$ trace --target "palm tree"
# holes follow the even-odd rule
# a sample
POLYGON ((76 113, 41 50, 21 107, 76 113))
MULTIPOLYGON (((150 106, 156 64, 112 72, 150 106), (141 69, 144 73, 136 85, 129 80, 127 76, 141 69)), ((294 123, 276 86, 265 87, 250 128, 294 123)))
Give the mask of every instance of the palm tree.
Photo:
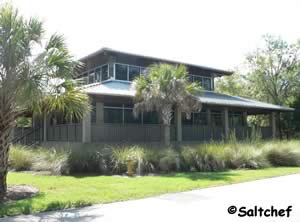
POLYGON ((166 146, 170 144, 170 125, 172 118, 172 110, 174 109, 178 112, 182 112, 186 114, 189 119, 192 112, 197 112, 201 111, 202 105, 201 101, 195 95, 201 93, 201 86, 197 83, 193 83, 188 80, 188 75, 187 68, 183 65, 175 66, 168 64, 155 64, 147 69, 145 74, 137 78, 134 82, 134 86, 136 90, 135 98, 136 102, 134 109, 134 115, 137 116, 142 112, 156 111, 159 115, 161 121, 164 127, 163 140, 166 146))
POLYGON ((63 37, 56 34, 52 35, 47 43, 42 44, 43 40, 44 31, 42 22, 35 18, 25 19, 17 13, 19 11, 10 5, 4 5, 0 10, 0 201, 3 200, 7 187, 6 180, 8 168, 8 157, 12 133, 17 117, 25 113, 31 112, 34 115, 39 115, 55 111, 60 111, 65 113, 67 117, 74 116, 78 118, 82 117, 89 108, 87 95, 80 93, 76 87, 72 77, 80 64, 74 61, 68 50, 63 37))

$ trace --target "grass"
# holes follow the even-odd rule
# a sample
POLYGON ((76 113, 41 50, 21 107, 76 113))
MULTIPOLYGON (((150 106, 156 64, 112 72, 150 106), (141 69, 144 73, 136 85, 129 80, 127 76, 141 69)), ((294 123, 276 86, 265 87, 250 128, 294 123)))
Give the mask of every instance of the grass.
POLYGON ((194 189, 211 187, 260 179, 297 173, 300 173, 300 167, 279 167, 277 168, 269 168, 257 170, 232 170, 221 172, 204 172, 182 173, 167 174, 158 176, 149 176, 130 178, 115 176, 51 176, 35 175, 28 173, 18 173, 10 172, 8 175, 8 184, 25 184, 35 186, 41 191, 40 195, 30 199, 17 201, 13 203, 8 203, 0 205, 0 217, 22 214, 26 214, 54 210, 67 208, 84 206, 99 203, 106 203, 146 197, 167 193, 185 191, 194 189))

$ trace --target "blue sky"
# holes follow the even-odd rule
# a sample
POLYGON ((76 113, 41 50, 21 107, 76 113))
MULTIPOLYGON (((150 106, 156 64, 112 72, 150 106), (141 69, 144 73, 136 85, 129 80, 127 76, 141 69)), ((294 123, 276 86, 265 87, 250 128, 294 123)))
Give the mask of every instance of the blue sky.
POLYGON ((199 0, 184 0, 180 1, 174 0, 153 0, 149 1, 141 0, 72 0, 11 0, 26 17, 31 16, 37 16, 44 20, 48 35, 54 32, 63 33, 72 52, 78 59, 104 46, 123 51, 171 59, 224 69, 233 69, 242 63, 246 54, 261 45, 261 36, 266 33, 278 35, 290 42, 296 41, 300 36, 300 1, 288 0, 209 0, 205 1, 199 0))

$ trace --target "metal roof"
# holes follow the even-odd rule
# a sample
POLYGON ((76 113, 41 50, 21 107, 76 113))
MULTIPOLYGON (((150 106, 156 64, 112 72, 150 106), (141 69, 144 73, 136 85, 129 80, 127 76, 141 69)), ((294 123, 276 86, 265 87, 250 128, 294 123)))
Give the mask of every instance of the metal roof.
POLYGON ((192 67, 195 67, 207 70, 214 72, 218 74, 229 75, 233 74, 233 72, 220 69, 218 69, 210 67, 202 66, 194 64, 181 62, 173 60, 166 59, 149 56, 141 55, 132 53, 124 52, 116 50, 109 48, 105 47, 98 50, 78 60, 82 61, 86 60, 92 57, 100 54, 105 52, 109 52, 116 53, 125 54, 129 56, 141 57, 142 58, 153 60, 157 60, 168 63, 181 64, 192 67))
MULTIPOLYGON (((203 104, 216 105, 235 107, 254 108, 259 109, 279 111, 293 111, 294 109, 292 108, 275 105, 268 103, 262 102, 255 100, 236 96, 232 96, 219 93, 211 91, 203 91, 202 95, 198 96, 200 100, 203 104)), ((115 96, 130 97, 134 97, 135 93, 134 87, 132 83, 127 81, 113 80, 108 80, 101 83, 96 83, 83 86, 81 89, 88 94, 93 95, 106 95, 115 96)))

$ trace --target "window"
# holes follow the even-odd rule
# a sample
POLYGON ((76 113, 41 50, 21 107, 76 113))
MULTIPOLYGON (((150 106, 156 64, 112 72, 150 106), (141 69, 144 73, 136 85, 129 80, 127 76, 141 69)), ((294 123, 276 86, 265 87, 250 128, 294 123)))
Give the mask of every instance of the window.
POLYGON ((215 111, 211 112, 211 117, 212 125, 215 126, 222 126, 222 116, 221 111, 215 111))
POLYGON ((89 82, 89 84, 94 83, 95 76, 94 72, 90 72, 88 76, 89 82))
POLYGON ((193 82, 199 82, 199 83, 204 89, 202 82, 203 84, 202 77, 200 76, 193 76, 193 82))
POLYGON ((146 124, 158 124, 159 122, 159 120, 157 112, 147 112, 143 113, 143 123, 146 124))
POLYGON ((129 66, 129 81, 133 81, 136 77, 140 75, 140 67, 134 66, 129 66))
POLYGON ((95 71, 95 82, 101 82, 101 68, 97 68, 95 71))
POLYGON ((104 81, 108 79, 108 65, 103 65, 101 69, 101 81, 104 81))
POLYGON ((207 90, 211 90, 211 79, 209 78, 203 78, 203 88, 207 90))
POLYGON ((92 99, 91 106, 91 121, 92 123, 96 123, 96 103, 95 99, 92 99))
POLYGON ((115 71, 116 79, 119 80, 128 80, 128 67, 127 65, 119 64, 115 64, 115 71))
POLYGON ((195 113, 191 113, 191 118, 189 119, 188 120, 185 113, 182 114, 182 123, 185 125, 207 125, 207 115, 206 111, 201 111, 203 112, 195 113))
POLYGON ((134 123, 138 124, 142 122, 141 115, 137 118, 134 117, 133 113, 133 109, 131 108, 124 108, 124 123, 134 123))
POLYGON ((230 125, 233 126, 241 126, 245 125, 243 123, 243 117, 242 113, 238 112, 231 112, 229 113, 229 117, 230 125))
POLYGON ((183 114, 182 112, 182 124, 187 125, 192 125, 193 123, 193 115, 192 113, 189 120, 184 112, 183 114))
POLYGON ((146 68, 142 67, 140 67, 140 73, 142 74, 146 74, 147 70, 146 68))
POLYGON ((193 118, 194 122, 192 122, 196 125, 207 125, 207 115, 206 111, 204 111, 197 113, 193 113, 193 118))
POLYGON ((117 108, 109 107, 104 107, 104 123, 123 123, 123 111, 122 107, 115 107, 117 108))
POLYGON ((204 77, 199 75, 195 75, 189 74, 188 77, 190 81, 195 82, 199 82, 203 89, 208 90, 212 90, 212 79, 208 77, 204 77))

